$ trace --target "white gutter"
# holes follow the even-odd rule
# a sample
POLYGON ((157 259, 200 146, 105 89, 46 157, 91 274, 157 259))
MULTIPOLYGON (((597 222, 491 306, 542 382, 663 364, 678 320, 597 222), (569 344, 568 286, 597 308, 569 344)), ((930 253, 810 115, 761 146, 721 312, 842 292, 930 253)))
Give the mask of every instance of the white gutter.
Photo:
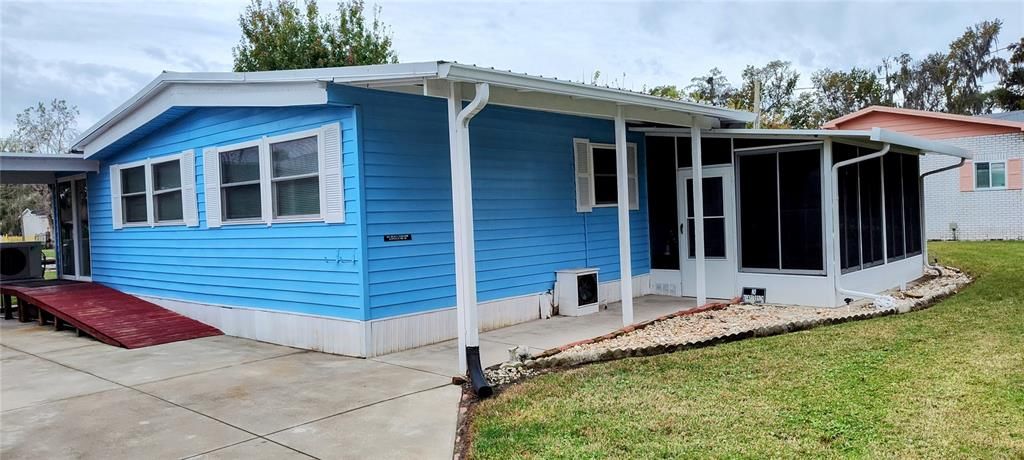
MULTIPOLYGON (((841 253, 838 207, 839 201, 838 172, 839 168, 858 163, 882 157, 890 151, 890 143, 884 143, 882 149, 869 155, 842 161, 833 165, 831 169, 832 175, 832 204, 831 211, 833 223, 833 244, 832 269, 835 291, 841 294, 856 297, 873 299, 878 306, 887 307, 894 305, 894 299, 890 296, 884 296, 876 294, 852 290, 843 288, 841 282, 842 274, 839 260, 841 253)), ((884 213, 882 217, 884 223, 884 213)), ((885 251, 883 247, 883 256, 885 251)))

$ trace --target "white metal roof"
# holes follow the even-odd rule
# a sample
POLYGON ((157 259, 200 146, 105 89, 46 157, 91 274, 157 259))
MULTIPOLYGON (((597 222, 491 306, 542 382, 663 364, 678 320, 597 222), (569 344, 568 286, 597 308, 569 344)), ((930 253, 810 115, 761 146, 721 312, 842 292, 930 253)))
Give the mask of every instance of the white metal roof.
POLYGON ((701 125, 718 126, 719 122, 750 122, 756 117, 753 113, 658 97, 631 91, 442 61, 311 69, 252 72, 164 72, 136 94, 85 131, 73 144, 73 150, 85 152, 88 157, 173 107, 224 106, 276 106, 327 103, 326 82, 439 96, 449 82, 464 83, 463 97, 471 97, 473 83, 492 84, 492 104, 601 117, 611 117, 617 107, 625 107, 627 120, 683 125, 701 125))
MULTIPOLYGON (((886 143, 911 149, 924 154, 931 153, 969 159, 973 156, 965 149, 946 143, 923 138, 875 127, 869 130, 794 129, 710 129, 701 133, 708 136, 773 138, 802 139, 842 138, 886 143)), ((689 130, 681 130, 672 128, 642 127, 631 130, 651 134, 690 136, 689 130)))
POLYGON ((82 154, 49 154, 10 152, 0 152, 0 183, 7 184, 39 184, 52 183, 55 178, 54 173, 59 172, 69 173, 76 172, 98 172, 98 160, 86 160, 82 154))

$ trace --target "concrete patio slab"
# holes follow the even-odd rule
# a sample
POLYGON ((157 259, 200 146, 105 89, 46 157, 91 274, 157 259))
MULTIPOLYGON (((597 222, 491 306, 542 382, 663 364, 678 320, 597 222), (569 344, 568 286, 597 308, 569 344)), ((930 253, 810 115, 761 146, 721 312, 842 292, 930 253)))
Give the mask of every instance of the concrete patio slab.
POLYGON ((128 350, 103 344, 101 349, 73 349, 44 354, 46 358, 125 385, 136 385, 264 359, 305 352, 297 349, 227 336, 217 336, 128 350))
POLYGON ((246 460, 263 459, 286 460, 306 460, 315 458, 265 439, 258 438, 193 457, 189 457, 189 460, 246 460))
POLYGON ((0 344, 19 350, 34 354, 39 354, 88 346, 106 346, 88 337, 78 337, 74 331, 54 331, 52 327, 40 326, 36 323, 21 323, 11 320, 0 321, 0 344))
POLYGON ((6 412, 3 416, 0 445, 0 458, 53 459, 73 458, 80 459, 181 458, 243 441, 252 435, 203 416, 130 389, 119 389, 6 412))
POLYGON ((14 357, 22 356, 26 354, 21 352, 5 346, 0 345, 0 360, 6 359, 14 357))
POLYGON ((261 435, 288 428, 401 395, 449 384, 450 379, 437 375, 369 360, 316 353, 303 353, 282 358, 266 360, 138 386, 144 391, 242 428, 261 435))
MULTIPOLYGON (((458 369, 457 339, 447 341, 413 349, 381 356, 373 359, 379 361, 434 373, 445 376, 453 376, 458 374, 458 369)), ((481 362, 484 367, 504 362, 509 359, 508 349, 512 347, 508 344, 480 339, 481 362)), ((544 350, 531 348, 531 352, 539 352, 544 350)))
POLYGON ((88 374, 76 371, 44 359, 22 353, 16 356, 6 357, 0 363, 0 410, 5 411, 4 418, 6 424, 6 412, 12 410, 77 396, 121 388, 120 386, 88 374))
POLYGON ((320 458, 429 459, 452 459, 458 404, 462 390, 455 386, 446 386, 374 405, 316 422, 304 425, 270 436, 274 440, 320 458))

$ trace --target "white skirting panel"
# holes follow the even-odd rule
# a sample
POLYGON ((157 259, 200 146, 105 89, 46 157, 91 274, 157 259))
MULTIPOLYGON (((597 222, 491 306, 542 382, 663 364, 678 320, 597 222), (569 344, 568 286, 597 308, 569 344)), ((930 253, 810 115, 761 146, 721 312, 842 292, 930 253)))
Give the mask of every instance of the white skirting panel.
MULTIPOLYGON (((371 321, 371 357, 457 338, 457 319, 454 307, 434 311, 371 321)), ((541 307, 550 305, 551 298, 546 292, 479 303, 480 331, 487 331, 539 319, 541 307)), ((616 302, 621 299, 618 280, 600 284, 600 297, 607 302, 616 302)), ((633 277, 634 296, 642 296, 650 293, 649 276, 645 274, 633 277)))
POLYGON ((299 348, 329 353, 360 357, 366 356, 364 341, 364 322, 293 313, 195 303, 186 301, 139 295, 139 297, 175 312, 218 328, 227 335, 234 336, 299 348))
MULTIPOLYGON (((139 295, 139 297, 186 316, 216 327, 228 335, 316 351, 360 357, 381 355, 457 338, 457 319, 454 307, 367 322, 230 306, 204 304, 173 299, 139 295)), ((480 328, 484 332, 541 318, 541 307, 550 308, 551 296, 545 292, 479 303, 480 328)), ((602 301, 609 303, 621 300, 618 280, 600 284, 599 288, 602 301)), ((649 274, 633 277, 633 290, 636 297, 651 293, 649 274)))

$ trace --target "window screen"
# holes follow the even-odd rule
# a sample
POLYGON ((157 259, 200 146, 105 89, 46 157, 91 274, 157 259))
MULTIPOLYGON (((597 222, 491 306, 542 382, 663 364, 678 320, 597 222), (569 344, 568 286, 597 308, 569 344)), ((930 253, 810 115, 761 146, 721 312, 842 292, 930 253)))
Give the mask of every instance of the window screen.
MULTIPOLYGON (((713 138, 701 137, 701 160, 703 166, 730 164, 732 161, 732 140, 727 138, 713 138)), ((678 149, 678 168, 692 168, 692 139, 689 137, 677 137, 678 149)))
POLYGON ((904 211, 902 161, 903 154, 891 153, 882 157, 883 161, 884 175, 883 179, 886 231, 886 245, 887 257, 891 259, 897 259, 905 257, 904 211))
POLYGON ((922 247, 921 206, 920 202, 919 159, 918 155, 902 155, 902 162, 904 213, 905 241, 906 255, 911 256, 921 253, 922 247))
POLYGON ((146 192, 146 178, 145 165, 129 168, 121 169, 122 204, 124 223, 139 223, 148 221, 148 214, 146 192))
POLYGON ((780 260, 778 251, 779 237, 777 198, 778 181, 777 166, 777 156, 773 153, 769 154, 737 156, 737 166, 740 228, 740 251, 741 267, 757 269, 778 269, 780 260))
POLYGON ((648 136, 646 139, 647 167, 648 213, 650 238, 651 266, 656 269, 679 270, 679 233, 677 215, 677 199, 674 137, 648 136))
POLYGON ((600 205, 617 204, 616 159, 616 151, 612 148, 603 148, 593 147, 593 154, 594 183, 595 197, 595 204, 600 205))
POLYGON ((259 156, 259 150, 257 146, 222 152, 220 156, 223 216, 225 220, 260 218, 262 210, 261 203, 259 156))
POLYGON ((320 215, 318 151, 318 143, 316 135, 309 137, 270 144, 272 173, 274 217, 320 215))
POLYGON ((819 271, 824 269, 823 262, 821 188, 821 166, 820 149, 780 152, 778 158, 780 226, 781 266, 782 270, 804 270, 819 271))

